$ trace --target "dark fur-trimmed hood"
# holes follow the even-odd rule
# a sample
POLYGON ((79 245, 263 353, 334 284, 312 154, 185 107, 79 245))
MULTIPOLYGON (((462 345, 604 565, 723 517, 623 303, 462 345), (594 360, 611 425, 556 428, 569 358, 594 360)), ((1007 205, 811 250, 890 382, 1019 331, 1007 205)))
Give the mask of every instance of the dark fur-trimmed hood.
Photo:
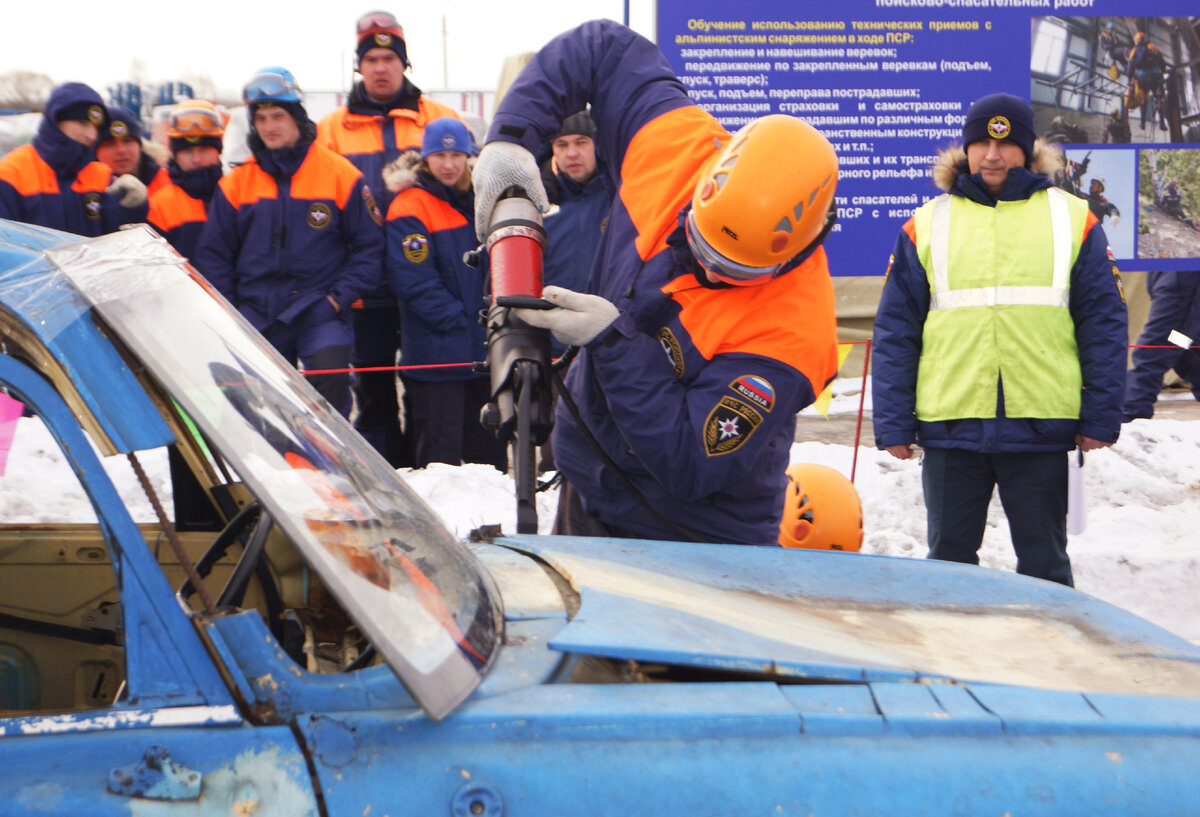
MULTIPOLYGON (((968 174, 965 148, 960 144, 955 144, 939 152, 931 169, 934 183, 941 190, 950 191, 959 176, 968 174)), ((1050 177, 1063 166, 1065 160, 1063 152, 1056 146, 1039 139, 1034 142, 1033 158, 1029 165, 1030 172, 1050 177)))

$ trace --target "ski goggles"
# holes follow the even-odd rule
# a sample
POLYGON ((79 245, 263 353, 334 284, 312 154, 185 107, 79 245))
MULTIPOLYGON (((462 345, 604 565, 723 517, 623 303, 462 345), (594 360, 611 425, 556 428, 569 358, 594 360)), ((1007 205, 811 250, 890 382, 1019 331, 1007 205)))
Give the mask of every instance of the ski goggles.
POLYGON ((201 107, 181 107, 172 112, 169 121, 169 135, 175 137, 202 136, 214 136, 219 137, 223 135, 224 124, 219 113, 215 110, 201 107))
POLYGON ((404 36, 403 29, 394 15, 387 12, 373 11, 365 14, 359 18, 356 24, 357 34, 359 40, 373 33, 384 32, 391 34, 403 40, 404 36))
POLYGON ((302 102, 302 94, 300 88, 293 80, 278 73, 269 72, 258 74, 247 83, 243 90, 243 101, 247 104, 262 102, 302 102))

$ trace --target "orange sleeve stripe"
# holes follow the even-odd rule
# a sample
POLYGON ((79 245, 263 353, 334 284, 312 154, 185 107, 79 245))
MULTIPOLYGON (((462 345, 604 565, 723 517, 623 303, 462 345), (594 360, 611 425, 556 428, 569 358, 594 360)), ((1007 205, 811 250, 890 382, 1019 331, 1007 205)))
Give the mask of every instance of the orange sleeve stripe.
POLYGON ((902 228, 903 230, 908 236, 915 246, 917 241, 915 218, 910 217, 905 223, 902 228))
POLYGON ((644 261, 666 248, 668 235, 676 228, 678 211, 691 200, 698 175, 719 148, 715 140, 726 141, 730 136, 712 116, 698 107, 689 105, 665 113, 643 126, 634 137, 627 150, 621 168, 620 198, 637 232, 636 249, 644 261))
POLYGON ((663 287, 663 291, 681 305, 680 320, 699 353, 708 360, 719 354, 746 353, 779 360, 803 373, 818 393, 837 371, 835 296, 823 248, 819 248, 809 259, 788 274, 761 285, 719 290, 698 287, 692 274, 682 276, 663 287))
POLYGON ((423 189, 411 188, 397 195, 390 205, 387 216, 388 221, 408 217, 414 218, 420 221, 430 233, 454 229, 468 224, 466 218, 456 210, 423 189))

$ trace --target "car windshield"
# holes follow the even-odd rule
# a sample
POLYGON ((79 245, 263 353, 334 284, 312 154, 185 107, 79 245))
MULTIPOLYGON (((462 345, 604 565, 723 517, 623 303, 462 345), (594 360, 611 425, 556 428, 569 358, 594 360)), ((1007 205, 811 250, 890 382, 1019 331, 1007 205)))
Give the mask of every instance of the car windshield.
POLYGON ((164 241, 143 227, 46 250, 45 255, 81 292, 103 325, 124 343, 192 420, 210 445, 243 480, 421 705, 434 718, 447 714, 478 685, 498 647, 502 617, 498 600, 473 556, 367 443, 219 296, 206 294, 207 286, 164 241))

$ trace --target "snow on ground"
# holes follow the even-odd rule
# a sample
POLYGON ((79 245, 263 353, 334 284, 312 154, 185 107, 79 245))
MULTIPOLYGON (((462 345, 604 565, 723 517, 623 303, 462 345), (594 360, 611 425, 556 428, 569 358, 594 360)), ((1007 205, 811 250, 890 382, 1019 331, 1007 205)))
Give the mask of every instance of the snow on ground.
MULTIPOLYGON (((1194 642, 1200 643, 1200 448, 1200 422, 1156 418, 1127 424, 1116 447, 1088 455, 1086 469, 1088 527, 1083 534, 1071 537, 1070 550, 1078 589, 1127 609, 1194 642)), ((10 522, 94 521, 82 490, 49 434, 37 419, 20 420, 5 476, 0 477, 0 519, 10 522), (23 498, 30 480, 36 481, 42 498, 36 505, 23 498)), ((899 557, 925 557, 925 522, 918 460, 900 461, 866 446, 859 448, 855 483, 864 508, 864 552, 899 557)), ((422 471, 401 471, 404 477, 461 538, 483 524, 500 524, 505 532, 516 531, 512 480, 488 466, 433 465, 422 471)), ((1015 568, 1007 522, 997 499, 993 499, 981 554, 982 565, 1007 571, 1015 568)), ((153 521, 153 511, 124 457, 115 457, 105 463, 138 522, 153 521)), ((853 446, 806 442, 793 445, 791 461, 828 465, 850 476, 853 446)), ((853 414, 858 408, 857 381, 837 381, 831 414, 853 414)), ((169 495, 166 456, 160 451, 138 455, 157 489, 169 495)), ((540 532, 547 533, 554 516, 555 491, 538 496, 540 532)), ((870 437, 869 421, 864 424, 864 438, 870 437)))

